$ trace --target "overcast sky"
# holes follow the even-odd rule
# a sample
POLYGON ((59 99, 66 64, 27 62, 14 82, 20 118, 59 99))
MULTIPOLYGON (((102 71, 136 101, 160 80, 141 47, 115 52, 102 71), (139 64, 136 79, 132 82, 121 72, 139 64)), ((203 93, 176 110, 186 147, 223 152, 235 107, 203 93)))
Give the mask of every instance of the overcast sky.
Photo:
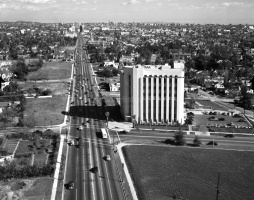
POLYGON ((254 0, 0 0, 0 21, 19 21, 17 20, 44 22, 106 22, 110 21, 117 22, 164 22, 187 23, 205 23, 236 24, 254 24, 254 0))

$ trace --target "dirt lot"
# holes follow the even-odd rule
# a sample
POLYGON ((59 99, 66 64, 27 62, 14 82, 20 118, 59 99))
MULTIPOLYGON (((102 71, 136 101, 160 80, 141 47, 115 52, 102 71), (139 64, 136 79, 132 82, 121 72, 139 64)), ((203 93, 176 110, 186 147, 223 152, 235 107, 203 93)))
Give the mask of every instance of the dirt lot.
POLYGON ((37 126, 42 125, 55 125, 63 123, 64 115, 61 114, 61 111, 65 111, 65 108, 67 100, 66 96, 53 96, 52 98, 48 98, 44 99, 36 98, 27 99, 27 104, 26 106, 27 108, 25 112, 25 115, 33 115, 36 119, 36 124, 37 126))
POLYGON ((235 151, 216 150, 173 147, 131 146, 127 146, 123 148, 126 155, 129 170, 130 170, 139 199, 145 200, 154 199, 166 200, 179 199, 212 200, 216 199, 216 190, 219 172, 220 172, 219 192, 220 190, 219 199, 228 200, 237 200, 241 199, 248 200, 253 200, 253 192, 254 176, 253 172, 254 168, 254 161, 253 152, 235 151))
POLYGON ((0 190, 0 199, 3 200, 35 200, 50 199, 51 193, 51 189, 49 189, 49 184, 52 188, 53 180, 53 178, 49 177, 40 177, 38 178, 34 178, 18 180, 13 181, 9 183, 10 182, 0 182, 1 187, 0 190))
POLYGON ((23 90, 27 90, 28 88, 32 88, 36 87, 44 90, 43 91, 47 90, 45 89, 50 89, 52 93, 51 95, 67 95, 68 93, 67 89, 68 87, 68 86, 66 82, 64 84, 63 82, 57 83, 53 83, 46 82, 42 83, 25 83, 21 85, 21 86, 23 90))
MULTIPOLYGON (((50 80, 65 79, 70 78, 71 74, 72 64, 73 63, 69 61, 55 60, 50 61, 52 62, 46 61, 44 59, 43 63, 43 67, 39 70, 38 69, 37 73, 47 73, 48 77, 47 79, 50 80)), ((29 75, 28 76, 29 78, 29 75)))

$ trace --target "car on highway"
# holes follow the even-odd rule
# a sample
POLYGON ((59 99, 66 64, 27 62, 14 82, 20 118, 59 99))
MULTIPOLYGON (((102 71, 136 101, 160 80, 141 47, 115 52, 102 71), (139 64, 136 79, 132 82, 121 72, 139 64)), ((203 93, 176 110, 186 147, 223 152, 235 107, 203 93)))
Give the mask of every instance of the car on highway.
POLYGON ((98 167, 97 166, 92 168, 88 171, 91 171, 93 173, 97 173, 98 171, 98 167))
POLYGON ((80 95, 79 100, 83 100, 83 97, 81 96, 80 95))
POLYGON ((83 145, 82 141, 79 141, 77 145, 75 146, 78 148, 82 147, 83 145))
POLYGON ((83 124, 82 126, 81 124, 78 128, 79 130, 83 130, 84 128, 83 124))
POLYGON ((74 146, 75 145, 75 141, 74 140, 70 140, 66 143, 70 146, 74 146))
POLYGON ((91 122, 90 118, 88 121, 87 119, 87 123, 91 123, 91 122))
POLYGON ((111 160, 110 155, 106 155, 105 159, 108 161, 110 161, 111 160))
POLYGON ((65 183, 65 188, 68 189, 72 190, 73 188, 74 190, 74 182, 73 181, 69 181, 66 185, 65 183))

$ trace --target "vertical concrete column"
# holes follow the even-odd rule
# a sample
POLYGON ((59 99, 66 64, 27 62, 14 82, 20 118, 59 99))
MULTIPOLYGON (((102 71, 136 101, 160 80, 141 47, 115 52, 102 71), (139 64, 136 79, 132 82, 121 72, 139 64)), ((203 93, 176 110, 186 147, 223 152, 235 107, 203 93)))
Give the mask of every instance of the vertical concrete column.
POLYGON ((165 123, 164 114, 165 111, 164 106, 164 77, 161 77, 161 83, 160 88, 161 86, 161 101, 158 103, 161 103, 161 112, 160 110, 161 114, 161 119, 163 119, 165 123))
POLYGON ((169 79, 171 78, 167 77, 166 80, 166 119, 164 119, 170 121, 169 116, 169 79))
POLYGON ((150 77, 147 76, 145 77, 146 81, 146 101, 145 99, 146 105, 146 111, 145 109, 146 115, 146 117, 147 123, 149 119, 148 114, 148 97, 149 99, 148 94, 149 90, 148 85, 148 78, 150 77))
POLYGON ((155 110, 156 114, 156 119, 155 119, 158 123, 159 121, 159 116, 158 118, 159 112, 159 102, 160 104, 159 97, 159 76, 157 76, 156 79, 156 112, 155 110))
POLYGON ((179 123, 183 124, 184 122, 184 77, 178 77, 177 82, 177 119, 179 123))
POLYGON ((143 82, 144 78, 142 76, 139 80, 140 83, 139 84, 140 89, 138 90, 140 91, 139 94, 139 106, 138 106, 139 108, 139 120, 138 117, 135 119, 140 121, 139 122, 140 124, 142 120, 143 122, 143 91, 144 93, 143 88, 143 82))
POLYGON ((175 91, 175 79, 173 76, 171 82, 172 82, 171 87, 171 122, 175 121, 174 120, 174 109, 175 101, 174 103, 175 99, 174 97, 175 91))
POLYGON ((151 111, 150 120, 151 118, 153 122, 154 120, 153 116, 154 112, 154 78, 152 75, 150 79, 151 79, 151 89, 150 87, 151 91, 151 97, 150 95, 151 99, 151 111))

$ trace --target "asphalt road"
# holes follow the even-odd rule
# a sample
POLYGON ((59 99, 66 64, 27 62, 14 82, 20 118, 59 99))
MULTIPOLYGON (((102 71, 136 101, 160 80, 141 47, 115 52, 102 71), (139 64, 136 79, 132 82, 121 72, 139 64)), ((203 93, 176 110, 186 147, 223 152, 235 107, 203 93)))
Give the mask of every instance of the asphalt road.
POLYGON ((125 199, 121 187, 121 181, 115 171, 115 167, 112 161, 113 155, 112 146, 107 139, 102 139, 100 129, 103 127, 105 118, 102 107, 96 106, 94 99, 97 95, 97 90, 94 90, 94 81, 91 72, 91 66, 88 62, 86 52, 82 49, 82 45, 84 42, 82 38, 78 38, 75 54, 74 76, 73 81, 71 94, 72 96, 71 100, 70 115, 71 115, 70 130, 68 136, 69 141, 74 140, 79 137, 81 137, 82 146, 78 147, 74 145, 68 146, 65 173, 65 185, 70 181, 74 182, 74 189, 63 188, 63 199, 68 200, 121 200, 125 199), (105 159, 105 155, 110 155, 111 160, 107 161, 105 159), (79 127, 82 123, 86 124, 81 130, 79 127), (98 172, 96 173, 91 169, 98 168, 98 172))

